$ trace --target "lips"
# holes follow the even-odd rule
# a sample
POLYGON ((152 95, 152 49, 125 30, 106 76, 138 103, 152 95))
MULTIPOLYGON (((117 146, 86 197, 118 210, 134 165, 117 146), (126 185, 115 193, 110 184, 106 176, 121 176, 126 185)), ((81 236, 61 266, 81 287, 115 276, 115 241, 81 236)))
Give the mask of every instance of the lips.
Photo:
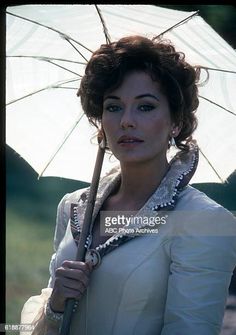
POLYGON ((130 136, 121 136, 118 141, 117 143, 119 144, 132 143, 139 143, 144 142, 144 141, 136 137, 130 136))

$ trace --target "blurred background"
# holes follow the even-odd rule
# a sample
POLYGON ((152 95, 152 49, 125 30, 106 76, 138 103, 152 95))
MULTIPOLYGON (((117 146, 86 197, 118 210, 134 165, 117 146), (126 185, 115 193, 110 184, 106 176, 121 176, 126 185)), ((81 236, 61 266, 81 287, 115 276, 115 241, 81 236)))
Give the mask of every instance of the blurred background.
MULTIPOLYGON (((40 294, 42 288, 47 286, 47 282, 49 277, 48 266, 53 249, 53 239, 57 206, 60 200, 64 194, 88 185, 87 183, 55 177, 44 177, 37 180, 37 175, 31 167, 15 152, 10 147, 6 146, 6 323, 11 324, 15 324, 19 323, 21 310, 24 303, 30 296, 40 294)), ((179 10, 194 11, 199 10, 199 14, 234 48, 236 48, 236 7, 228 5, 161 5, 161 6, 179 10)), ((204 192, 219 203, 231 211, 236 211, 236 172, 230 176, 228 183, 222 184, 211 183, 207 184, 198 184, 192 185, 204 192)), ((236 328, 236 317, 232 310, 236 307, 230 308, 234 305, 230 302, 228 308, 230 314, 224 322, 232 322, 233 314, 235 318, 235 330, 236 328)), ((231 281, 230 292, 232 296, 236 295, 236 281, 234 276, 231 281)), ((226 333, 227 328, 223 334, 233 335, 233 332, 226 333)))

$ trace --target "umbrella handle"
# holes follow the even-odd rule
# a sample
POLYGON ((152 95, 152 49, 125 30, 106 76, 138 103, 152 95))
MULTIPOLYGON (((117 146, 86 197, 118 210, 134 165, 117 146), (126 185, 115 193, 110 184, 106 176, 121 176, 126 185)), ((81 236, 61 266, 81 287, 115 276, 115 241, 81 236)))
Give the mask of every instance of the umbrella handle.
POLYGON ((73 312, 74 305, 76 300, 73 298, 71 298, 66 300, 65 310, 64 312, 62 325, 60 331, 60 335, 68 335, 69 333, 70 325, 73 312))
MULTIPOLYGON (((99 146, 97 154, 95 166, 91 183, 87 206, 86 208, 82 230, 80 235, 76 258, 77 261, 84 261, 86 252, 85 245, 87 237, 89 232, 90 226, 92 219, 93 210, 95 202, 99 181, 104 156, 105 152, 105 143, 106 142, 102 141, 99 146)), ((62 326, 60 331, 60 335, 68 335, 74 306, 76 300, 72 298, 66 300, 66 304, 64 313, 63 318, 62 326)))

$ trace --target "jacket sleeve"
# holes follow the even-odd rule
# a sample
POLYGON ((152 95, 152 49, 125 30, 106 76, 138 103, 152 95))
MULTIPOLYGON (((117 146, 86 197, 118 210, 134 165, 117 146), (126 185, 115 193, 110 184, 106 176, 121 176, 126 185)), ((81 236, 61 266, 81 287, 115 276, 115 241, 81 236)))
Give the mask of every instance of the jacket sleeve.
POLYGON ((196 215, 178 226, 172 239, 171 248, 171 262, 167 297, 165 309, 164 324, 161 335, 216 335, 220 333, 229 286, 233 270, 236 263, 236 220, 228 211, 221 207, 212 212, 196 215))
POLYGON ((58 205, 57 210, 56 220, 56 224, 54 236, 54 250, 56 251, 65 233, 70 216, 70 194, 66 194, 61 200, 58 205))
MULTIPOLYGON (((77 192, 73 192, 75 193, 65 195, 58 204, 56 220, 56 225, 54 237, 54 249, 55 253, 52 255, 49 267, 50 274, 50 278, 48 283, 48 287, 43 289, 42 290, 40 295, 30 297, 25 303, 22 310, 21 315, 21 323, 30 324, 35 327, 32 333, 32 335, 59 335, 59 328, 52 323, 51 323, 44 318, 44 308, 51 294, 55 277, 55 272, 56 268, 55 263, 56 255, 59 245, 65 234, 70 217, 70 207, 71 201, 75 200, 78 194, 77 192)), ((19 335, 30 335, 31 333, 22 331, 19 335)))
POLYGON ((65 234, 70 217, 70 194, 66 194, 61 200, 58 205, 57 210, 56 220, 56 224, 54 236, 54 249, 55 253, 52 256, 50 261, 49 268, 50 277, 48 283, 48 287, 52 287, 54 282, 55 272, 55 267, 56 253, 60 243, 63 238, 65 234))
POLYGON ((72 203, 77 204, 79 199, 81 195, 87 188, 83 188, 85 189, 80 189, 72 193, 69 193, 64 196, 61 200, 58 205, 56 219, 56 224, 54 236, 54 251, 55 251, 51 258, 49 267, 50 277, 49 281, 48 282, 48 287, 53 287, 55 278, 56 262, 56 258, 60 243, 61 243, 66 233, 66 230, 70 228, 69 224, 70 220, 71 205, 72 203))

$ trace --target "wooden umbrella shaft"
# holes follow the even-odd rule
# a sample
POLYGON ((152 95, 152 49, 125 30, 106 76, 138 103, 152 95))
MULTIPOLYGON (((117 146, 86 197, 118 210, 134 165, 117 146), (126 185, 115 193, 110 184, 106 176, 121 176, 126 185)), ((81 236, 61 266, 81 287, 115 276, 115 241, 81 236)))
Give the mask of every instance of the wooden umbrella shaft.
MULTIPOLYGON (((86 252, 85 245, 87 237, 88 236, 91 222, 96 197, 99 181, 105 150, 105 146, 99 145, 96 160, 95 166, 91 183, 90 188, 89 196, 85 213, 84 220, 81 233, 80 235, 76 258, 77 261, 84 261, 86 252)), ((62 326, 60 331, 60 335, 68 335, 69 333, 70 326, 75 300, 70 298, 71 299, 67 299, 63 319, 62 326)))

